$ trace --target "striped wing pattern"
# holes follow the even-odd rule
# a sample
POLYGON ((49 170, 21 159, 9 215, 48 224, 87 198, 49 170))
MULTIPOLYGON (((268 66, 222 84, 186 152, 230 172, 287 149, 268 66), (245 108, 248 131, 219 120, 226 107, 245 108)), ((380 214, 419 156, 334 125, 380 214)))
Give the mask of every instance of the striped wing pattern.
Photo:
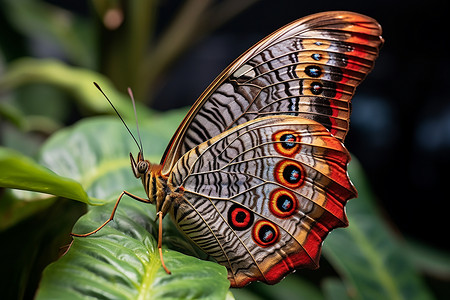
POLYGON ((348 130, 352 98, 356 87, 372 68, 383 41, 381 37, 381 28, 375 20, 365 16, 349 12, 324 12, 300 19, 278 30, 252 47, 220 74, 195 103, 175 134, 162 159, 163 174, 168 175, 176 161, 185 153, 199 144, 233 127, 257 118, 272 115, 292 115, 317 121, 327 128, 336 138, 343 141, 348 130))
POLYGON ((168 181, 169 185, 183 190, 183 197, 176 200, 171 209, 171 215, 180 230, 219 263, 227 267, 232 286, 240 287, 257 280, 272 284, 277 282, 294 269, 300 267, 317 268, 322 241, 331 229, 348 225, 344 207, 347 200, 356 196, 356 191, 349 180, 346 170, 350 156, 342 144, 321 124, 304 118, 284 116, 270 116, 247 122, 222 133, 189 151, 176 163, 168 181))

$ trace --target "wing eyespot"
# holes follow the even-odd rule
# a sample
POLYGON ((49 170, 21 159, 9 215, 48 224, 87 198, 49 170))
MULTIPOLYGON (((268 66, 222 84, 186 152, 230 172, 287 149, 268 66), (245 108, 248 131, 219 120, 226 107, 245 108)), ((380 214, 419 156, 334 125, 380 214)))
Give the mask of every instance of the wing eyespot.
POLYGON ((276 217, 284 219, 293 216, 298 210, 298 201, 294 193, 282 188, 279 188, 271 192, 269 199, 269 209, 273 215, 277 216, 276 217))
POLYGON ((266 247, 270 246, 274 244, 279 240, 280 234, 279 230, 277 226, 271 222, 266 220, 260 220, 254 225, 252 232, 252 236, 255 243, 261 247, 266 247))

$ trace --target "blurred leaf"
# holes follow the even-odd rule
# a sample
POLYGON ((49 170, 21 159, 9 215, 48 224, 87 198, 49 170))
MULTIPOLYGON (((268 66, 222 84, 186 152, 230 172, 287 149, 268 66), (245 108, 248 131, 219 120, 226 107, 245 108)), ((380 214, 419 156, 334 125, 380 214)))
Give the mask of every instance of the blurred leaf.
POLYGON ((350 224, 349 228, 334 230, 325 241, 323 250, 326 257, 350 284, 352 294, 356 294, 355 298, 368 299, 434 299, 426 287, 422 279, 405 253, 402 246, 393 235, 387 225, 380 216, 380 212, 376 207, 363 172, 359 164, 354 160, 350 163, 349 174, 358 190, 359 195, 358 199, 351 200, 347 205, 347 210, 350 224))
MULTIPOLYGON (((37 299, 80 299, 88 297, 113 299, 225 299, 229 285, 226 268, 215 263, 204 261, 169 250, 163 250, 164 261, 173 274, 168 276, 161 266, 156 239, 150 234, 155 232, 156 228, 151 216, 155 216, 154 206, 128 199, 121 202, 115 220, 95 235, 84 238, 75 238, 72 246, 66 255, 46 269, 38 292, 37 299)), ((79 220, 74 228, 75 232, 84 232, 108 219, 112 204, 105 207, 95 207, 86 215, 79 220)))
POLYGON ((322 287, 326 296, 325 298, 328 300, 349 300, 351 299, 348 294, 348 290, 347 289, 340 279, 334 278, 329 278, 323 281, 322 287))
POLYGON ((96 55, 95 46, 96 41, 92 24, 86 19, 75 15, 70 12, 42 1, 26 0, 14 1, 16 0, 3 0, 4 9, 9 12, 5 14, 8 18, 10 23, 15 25, 16 28, 36 43, 50 43, 61 48, 70 60, 77 65, 89 68, 95 68, 97 59, 96 55))
POLYGON ((25 128, 26 120, 24 117, 23 113, 18 109, 9 103, 5 101, 1 101, 3 102, 0 102, 0 117, 1 117, 7 120, 16 126, 22 129, 25 128))
POLYGON ((27 131, 42 132, 46 133, 47 136, 63 126, 64 122, 73 118, 73 112, 74 106, 65 99, 69 98, 63 90, 48 84, 31 83, 23 86, 12 93, 8 94, 11 104, 18 108, 25 117, 25 123, 23 129, 27 131), (50 131, 55 127, 56 127, 54 131, 50 131), (40 123, 44 121, 44 125, 40 123), (39 121, 35 119, 40 119, 39 121))
POLYGON ((417 268, 421 270, 425 273, 431 276, 437 277, 443 279, 450 280, 450 254, 447 252, 440 251, 425 244, 412 240, 408 240, 405 249, 406 253, 411 260, 417 268))
POLYGON ((240 289, 231 289, 237 300, 246 300, 248 295, 250 295, 255 299, 276 300, 280 299, 315 300, 323 300, 324 297, 319 289, 308 281, 296 276, 288 276, 280 282, 276 284, 276 286, 269 285, 259 282, 253 283, 245 288, 243 293, 240 289), (250 291, 254 293, 249 294, 250 291))
MULTIPOLYGON (((0 89, 12 89, 17 88, 22 85, 33 83, 46 83, 65 90, 72 95, 80 105, 96 113, 113 113, 112 108, 99 91, 93 85, 94 81, 98 83, 114 104, 116 108, 125 119, 134 119, 134 112, 129 98, 123 94, 116 91, 111 82, 103 75, 86 69, 69 66, 57 60, 49 59, 22 58, 10 64, 7 70, 0 79, 0 89)), ((138 119, 148 118, 153 115, 151 111, 141 104, 137 103, 137 107, 138 119)))
MULTIPOLYGON (((228 291, 225 299, 228 300, 235 300, 235 298, 231 291, 228 291)), ((250 298, 249 300, 251 300, 250 298)))
POLYGON ((160 82, 161 78, 184 52, 206 35, 258 1, 256 0, 234 0, 216 1, 206 0, 202 1, 192 0, 184 1, 170 9, 176 12, 161 33, 155 31, 157 22, 159 5, 158 1, 131 1, 119 3, 112 1, 95 0, 93 5, 100 18, 104 20, 108 13, 120 15, 125 21, 120 23, 120 28, 107 30, 105 34, 108 38, 103 38, 102 48, 106 50, 101 57, 104 71, 117 87, 122 88, 133 85, 137 98, 152 101, 152 95, 160 82))
MULTIPOLYGON (((22 129, 15 127, 12 123, 3 122, 1 130, 1 144, 6 148, 13 149, 21 153, 30 157, 36 157, 39 150, 45 140, 45 136, 37 132, 31 131, 25 131, 22 129)), ((28 122, 25 122, 24 126, 27 126, 28 122)))

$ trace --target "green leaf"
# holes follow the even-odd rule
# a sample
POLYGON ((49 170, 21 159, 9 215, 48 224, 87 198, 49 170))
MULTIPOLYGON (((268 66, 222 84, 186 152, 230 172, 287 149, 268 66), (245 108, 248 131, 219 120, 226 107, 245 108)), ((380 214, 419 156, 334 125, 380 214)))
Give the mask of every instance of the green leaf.
POLYGON ((414 265, 425 273, 439 278, 450 278, 450 253, 446 252, 433 248, 429 245, 424 244, 414 240, 408 240, 405 249, 408 256, 414 264, 414 265))
POLYGON ((0 230, 4 230, 16 224, 20 221, 38 212, 52 204, 55 200, 52 195, 68 198, 84 202, 96 203, 94 199, 89 199, 81 184, 72 179, 58 175, 34 161, 28 157, 8 148, 0 147, 0 187, 16 189, 21 189, 22 191, 13 190, 15 191, 8 190, 3 193, 0 203, 0 230))
POLYGON ((325 241, 323 250, 326 257, 348 282, 352 290, 352 294, 356 293, 356 298, 367 299, 433 299, 418 272, 406 255, 400 242, 396 239, 385 221, 381 218, 381 214, 374 204, 374 200, 360 166, 354 159, 350 165, 349 173, 358 190, 359 197, 350 201, 347 205, 347 210, 350 224, 348 228, 333 231, 325 241))
POLYGON ((27 157, 7 148, 0 147, 0 164, 2 171, 0 174, 0 186, 2 187, 27 190, 50 194, 73 199, 85 202, 89 202, 87 195, 80 184, 74 180, 57 175, 48 169, 43 167, 27 157))
MULTIPOLYGON (((155 235, 156 227, 151 217, 155 215, 155 210, 153 205, 144 204, 130 199, 123 200, 117 211, 115 220, 94 235, 83 238, 76 238, 67 254, 58 261, 50 265, 44 272, 36 299, 82 299, 89 297, 111 299, 225 299, 229 285, 226 268, 215 263, 202 260, 170 250, 163 250, 164 261, 173 274, 167 275, 161 266, 155 235)), ((107 219, 112 208, 110 204, 103 207, 95 207, 76 224, 74 231, 78 232, 85 232, 97 226, 107 219)))

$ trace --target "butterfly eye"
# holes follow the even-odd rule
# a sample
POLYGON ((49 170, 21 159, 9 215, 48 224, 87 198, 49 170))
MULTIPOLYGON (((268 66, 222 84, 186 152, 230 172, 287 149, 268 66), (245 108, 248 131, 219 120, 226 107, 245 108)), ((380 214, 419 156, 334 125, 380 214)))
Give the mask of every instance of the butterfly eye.
POLYGON ((148 168, 148 163, 145 161, 140 161, 137 166, 137 169, 140 174, 142 174, 146 173, 146 172, 148 168))

